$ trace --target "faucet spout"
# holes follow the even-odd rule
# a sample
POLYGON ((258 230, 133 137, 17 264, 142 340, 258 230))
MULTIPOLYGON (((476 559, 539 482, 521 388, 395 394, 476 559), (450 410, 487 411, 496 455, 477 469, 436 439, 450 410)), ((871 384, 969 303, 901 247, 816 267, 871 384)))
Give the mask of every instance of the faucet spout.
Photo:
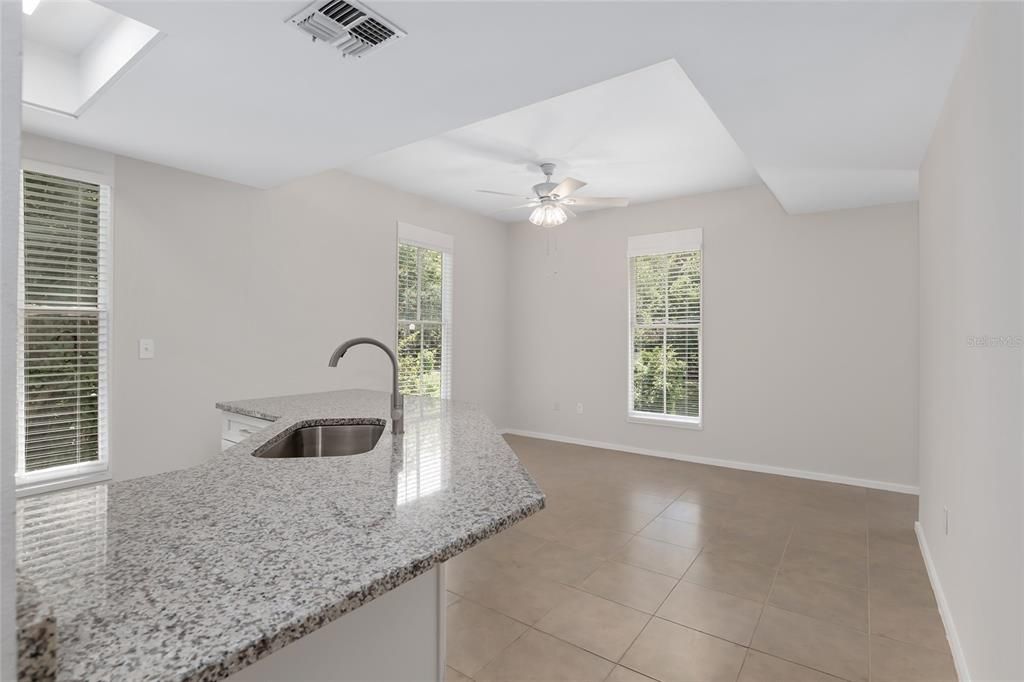
POLYGON ((391 404, 392 434, 404 434, 404 398, 399 390, 399 361, 393 350, 379 340, 369 337, 357 337, 344 342, 335 349, 330 358, 329 367, 336 367, 339 361, 351 347, 364 344, 373 345, 384 351, 391 361, 393 370, 391 404))

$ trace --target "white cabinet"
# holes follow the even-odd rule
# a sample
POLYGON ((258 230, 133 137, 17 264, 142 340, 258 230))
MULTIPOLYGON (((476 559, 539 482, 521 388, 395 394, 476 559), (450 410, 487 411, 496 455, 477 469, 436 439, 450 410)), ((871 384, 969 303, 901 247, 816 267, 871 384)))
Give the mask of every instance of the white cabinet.
POLYGON ((279 682, 283 680, 301 680, 305 682, 364 682, 370 679, 379 682, 437 681, 445 679, 445 637, 447 593, 445 587, 444 566, 440 565, 293 642, 227 678, 227 682, 279 682))
POLYGON ((222 451, 254 434, 271 423, 271 421, 224 411, 221 411, 222 417, 222 451))

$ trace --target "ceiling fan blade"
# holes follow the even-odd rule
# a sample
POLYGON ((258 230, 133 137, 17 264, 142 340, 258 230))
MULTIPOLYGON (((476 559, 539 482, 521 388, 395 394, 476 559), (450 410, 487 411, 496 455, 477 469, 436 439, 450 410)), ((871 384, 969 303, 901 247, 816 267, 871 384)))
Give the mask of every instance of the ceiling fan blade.
POLYGON ((629 199, 622 197, 575 197, 566 201, 567 204, 576 207, 604 208, 617 207, 625 207, 629 205, 629 199))
POLYGON ((485 193, 498 195, 503 196, 507 196, 524 199, 531 199, 535 198, 518 194, 490 190, 480 189, 475 190, 481 193, 485 193))
POLYGON ((564 199, 587 184, 585 182, 569 177, 567 177, 556 186, 550 193, 564 199))
POLYGON ((530 202, 528 203, 506 207, 497 210, 500 211, 504 211, 520 209, 525 208, 532 208, 541 204, 538 202, 530 202))

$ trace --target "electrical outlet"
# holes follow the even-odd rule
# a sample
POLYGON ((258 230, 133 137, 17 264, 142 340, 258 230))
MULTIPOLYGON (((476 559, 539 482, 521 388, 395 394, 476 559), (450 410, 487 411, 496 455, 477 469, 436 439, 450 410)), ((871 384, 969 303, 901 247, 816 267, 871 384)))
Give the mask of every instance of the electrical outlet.
POLYGON ((948 507, 944 507, 945 525, 945 535, 949 535, 950 525, 950 516, 948 507))
POLYGON ((582 402, 580 402, 576 404, 576 413, 579 414, 583 414, 584 412, 584 406, 582 402))
POLYGON ((155 344, 153 339, 139 339, 138 346, 139 344, 139 359, 151 359, 155 357, 155 344))

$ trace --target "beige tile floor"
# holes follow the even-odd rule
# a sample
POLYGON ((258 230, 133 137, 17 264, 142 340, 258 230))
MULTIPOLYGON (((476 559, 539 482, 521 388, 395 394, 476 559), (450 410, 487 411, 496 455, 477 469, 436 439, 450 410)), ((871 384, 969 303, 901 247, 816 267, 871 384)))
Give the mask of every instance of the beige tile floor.
POLYGON ((914 496, 694 464, 511 436, 507 440, 547 494, 547 509, 448 562, 448 680, 583 680, 687 682, 898 682, 956 680, 953 664, 913 531, 917 501, 914 496))

